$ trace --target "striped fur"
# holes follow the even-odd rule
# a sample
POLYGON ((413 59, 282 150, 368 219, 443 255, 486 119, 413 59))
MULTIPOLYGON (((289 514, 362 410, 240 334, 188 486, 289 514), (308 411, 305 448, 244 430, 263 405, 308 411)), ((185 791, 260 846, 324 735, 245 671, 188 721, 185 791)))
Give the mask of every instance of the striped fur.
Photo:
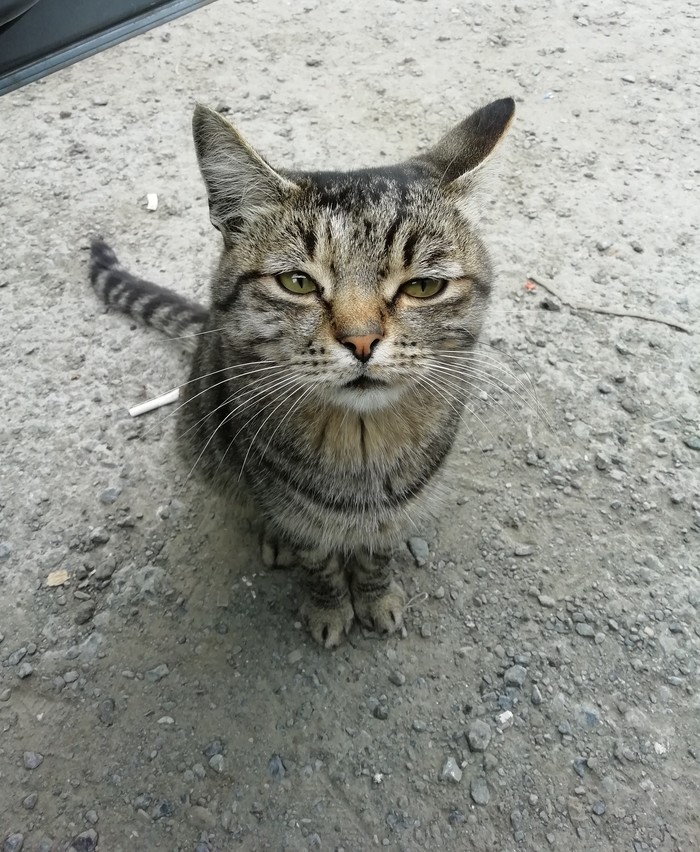
POLYGON ((506 131, 513 113, 513 102, 505 99, 474 113, 427 153, 397 166, 351 172, 276 172, 219 115, 198 106, 194 121, 195 145, 209 195, 210 217, 225 240, 208 311, 120 269, 112 251, 101 242, 93 246, 92 282, 104 301, 173 335, 195 328, 201 330, 180 416, 182 442, 194 469, 227 486, 245 485, 267 522, 269 538, 263 551, 272 562, 281 542, 291 545, 302 568, 308 595, 304 609, 313 637, 328 647, 338 644, 354 617, 386 634, 401 626, 403 597, 388 568, 391 553, 406 535, 439 511, 439 473, 454 441, 471 383, 459 377, 478 339, 492 281, 491 263, 469 214, 483 163, 506 131), (429 299, 404 293, 407 281, 437 279, 446 286, 429 299), (280 276, 295 271, 313 281, 316 291, 300 295, 286 289, 280 276), (354 341, 372 341, 371 354, 359 359, 354 341))

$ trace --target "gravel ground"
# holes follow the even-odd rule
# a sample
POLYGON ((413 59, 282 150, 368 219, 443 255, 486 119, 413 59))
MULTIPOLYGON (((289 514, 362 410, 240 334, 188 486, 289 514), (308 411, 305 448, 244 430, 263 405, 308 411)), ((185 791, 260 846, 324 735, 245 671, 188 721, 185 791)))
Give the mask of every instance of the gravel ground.
POLYGON ((575 310, 574 304, 638 313, 698 328, 698 4, 693 2, 473 3, 367 0, 339 3, 220 2, 1 99, 0 104, 1 317, 0 664, 0 841, 3 851, 290 850, 439 849, 645 852, 700 849, 700 710, 698 672, 700 637, 699 338, 654 321, 575 310), (178 385, 188 368, 176 346, 101 309, 85 281, 88 237, 101 232, 142 273, 202 299, 217 248, 188 133, 195 99, 224 110, 275 163, 299 167, 368 165, 412 154, 486 99, 515 95, 519 110, 484 223, 501 270, 485 339, 492 344, 493 364, 451 460, 448 503, 439 526, 420 531, 396 560, 410 599, 405 635, 382 641, 358 631, 334 654, 316 648, 297 621, 294 576, 261 568, 255 525, 236 507, 222 505, 191 478, 175 453, 172 417, 128 418, 125 407, 178 385), (146 193, 158 193, 158 210, 146 210, 146 193))

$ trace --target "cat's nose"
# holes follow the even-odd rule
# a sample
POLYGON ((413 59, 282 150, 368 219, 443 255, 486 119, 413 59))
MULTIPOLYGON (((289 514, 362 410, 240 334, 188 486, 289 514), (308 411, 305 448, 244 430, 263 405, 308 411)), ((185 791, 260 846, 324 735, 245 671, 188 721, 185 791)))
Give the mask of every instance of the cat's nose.
POLYGON ((352 352, 357 359, 363 363, 365 363, 370 359, 372 354, 378 343, 382 340, 382 336, 378 334, 369 334, 357 336, 348 336, 340 339, 340 343, 352 352))

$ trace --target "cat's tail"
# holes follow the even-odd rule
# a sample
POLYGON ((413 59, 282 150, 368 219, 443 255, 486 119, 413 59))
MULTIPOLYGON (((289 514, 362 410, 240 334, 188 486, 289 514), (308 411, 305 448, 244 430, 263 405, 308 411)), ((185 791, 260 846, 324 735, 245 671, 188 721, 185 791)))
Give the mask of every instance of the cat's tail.
POLYGON ((135 276, 122 267, 112 249, 100 238, 91 244, 90 267, 90 280, 98 296, 108 305, 161 331, 171 338, 182 338, 185 346, 190 349, 194 349, 194 334, 201 331, 208 317, 208 311, 202 306, 186 299, 175 292, 135 276))

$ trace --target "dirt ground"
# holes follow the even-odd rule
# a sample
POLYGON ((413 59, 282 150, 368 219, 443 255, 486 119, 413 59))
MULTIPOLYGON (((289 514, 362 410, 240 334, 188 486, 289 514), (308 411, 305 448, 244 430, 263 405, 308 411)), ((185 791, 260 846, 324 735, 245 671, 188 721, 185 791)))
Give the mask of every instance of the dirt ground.
POLYGON ((195 850, 528 850, 640 852, 700 849, 700 554, 699 145, 699 5, 695 2, 457 3, 452 0, 357 0, 341 2, 220 2, 0 99, 0 393, 0 840, 3 852, 195 850), (487 99, 513 94, 519 109, 484 224, 500 272, 485 336, 494 364, 451 459, 445 515, 396 558, 410 602, 404 634, 385 641, 356 631, 333 653, 316 648, 298 622, 295 575, 262 569, 255 525, 186 476, 168 410, 131 420, 126 407, 178 385, 187 375, 187 357, 173 344, 98 306, 85 277, 89 237, 101 232, 129 265, 155 280, 206 300, 208 272, 218 249, 191 145, 189 119, 196 99, 225 111, 275 164, 298 167, 371 165, 410 155, 487 99), (571 305, 611 308, 693 327, 691 335, 658 321, 572 310, 571 305), (146 210, 146 193, 158 193, 158 210, 146 210))

